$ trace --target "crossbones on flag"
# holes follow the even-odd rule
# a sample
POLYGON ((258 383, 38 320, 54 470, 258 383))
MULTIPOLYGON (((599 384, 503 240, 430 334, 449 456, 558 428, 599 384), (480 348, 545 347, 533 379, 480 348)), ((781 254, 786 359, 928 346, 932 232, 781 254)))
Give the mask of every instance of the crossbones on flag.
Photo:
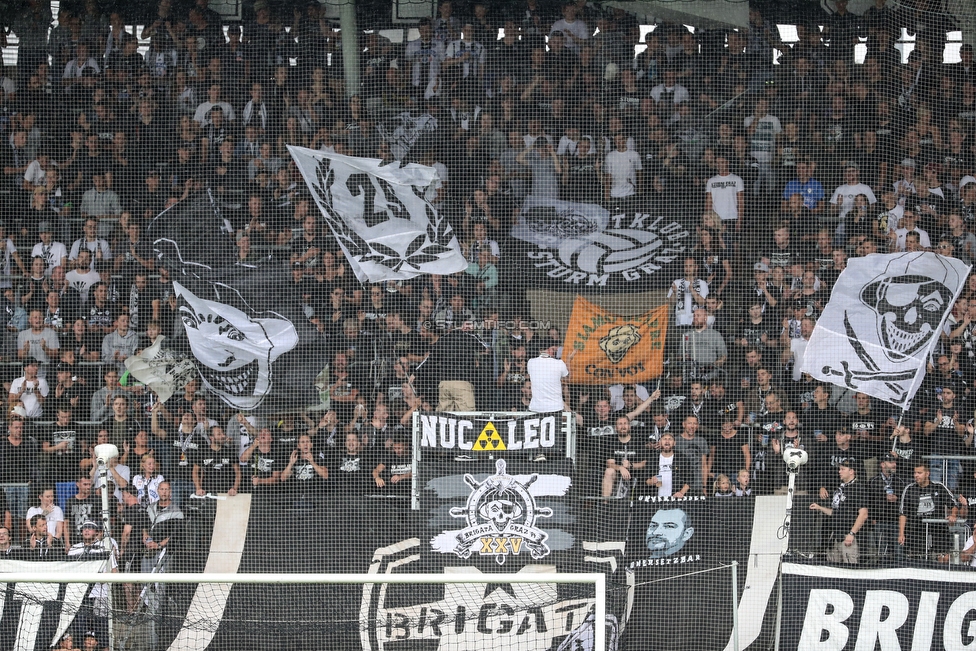
POLYGON ((448 275, 465 269, 467 264, 452 228, 445 216, 438 214, 426 195, 439 182, 434 168, 413 163, 402 165, 398 162, 387 163, 378 159, 360 158, 290 146, 289 150, 304 178, 312 196, 346 256, 357 278, 362 282, 378 282, 409 279, 424 274, 448 275))
POLYGON ((891 254, 875 254, 851 260, 836 282, 830 300, 821 316, 805 349, 802 370, 817 379, 871 395, 908 410, 924 376, 927 360, 942 331, 952 306, 964 286, 970 267, 957 259, 926 252, 908 252, 891 254))
POLYGON ((188 198, 156 216, 147 227, 146 236, 153 244, 155 256, 170 272, 176 304, 173 320, 173 337, 162 343, 161 349, 153 346, 126 366, 133 377, 155 389, 163 402, 198 374, 206 390, 237 411, 287 411, 300 409, 320 401, 313 381, 327 363, 327 352, 321 337, 303 312, 301 299, 291 279, 288 264, 268 258, 249 263, 235 262, 232 231, 223 216, 222 207, 208 191, 188 198))

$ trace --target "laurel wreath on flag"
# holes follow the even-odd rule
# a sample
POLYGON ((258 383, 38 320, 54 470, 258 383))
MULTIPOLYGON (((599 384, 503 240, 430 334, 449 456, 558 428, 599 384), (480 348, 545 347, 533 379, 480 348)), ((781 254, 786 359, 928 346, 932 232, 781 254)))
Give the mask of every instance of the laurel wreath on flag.
POLYGON ((367 262, 375 262, 398 273, 405 265, 419 270, 421 265, 435 261, 445 254, 451 253, 450 242, 456 237, 447 218, 436 212, 428 202, 425 206, 428 225, 425 234, 419 235, 413 239, 403 254, 383 244, 367 242, 338 215, 333 211, 331 203, 331 194, 328 189, 332 184, 334 173, 328 160, 321 160, 316 168, 316 181, 310 184, 315 191, 315 198, 324 216, 343 248, 361 264, 367 262))

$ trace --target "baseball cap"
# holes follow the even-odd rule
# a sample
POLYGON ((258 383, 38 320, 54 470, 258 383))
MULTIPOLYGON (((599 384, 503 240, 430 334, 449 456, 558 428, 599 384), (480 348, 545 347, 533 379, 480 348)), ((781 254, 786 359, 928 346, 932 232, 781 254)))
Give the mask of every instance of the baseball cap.
POLYGON ((859 166, 856 162, 852 161, 848 161, 846 165, 845 164, 845 169, 852 169, 859 170, 859 166))
POLYGON ((859 466, 857 459, 854 457, 842 457, 838 462, 838 466, 850 468, 857 470, 859 466))
POLYGON ((770 270, 769 266, 762 262, 758 262, 753 267, 754 271, 765 272, 769 272, 770 270))
POLYGON ((46 221, 41 221, 38 227, 38 233, 52 233, 53 231, 52 227, 50 222, 46 221))
POLYGON ((99 527, 97 523, 91 520, 85 520, 82 525, 82 529, 86 528, 99 529, 99 527))
POLYGON ((911 158, 906 158, 901 161, 900 166, 906 167, 915 168, 916 164, 915 160, 911 158))
POLYGON ((960 190, 966 186, 970 184, 976 184, 976 177, 971 175, 967 175, 960 178, 959 188, 960 190))

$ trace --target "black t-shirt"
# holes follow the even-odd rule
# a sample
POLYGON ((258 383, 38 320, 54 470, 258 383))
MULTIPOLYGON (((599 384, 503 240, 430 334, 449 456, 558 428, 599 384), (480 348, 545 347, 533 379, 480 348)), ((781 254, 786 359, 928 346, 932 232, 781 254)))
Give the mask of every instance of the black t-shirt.
POLYGON ((840 449, 834 441, 834 437, 830 437, 829 443, 815 444, 811 456, 819 470, 819 487, 829 487, 834 486, 840 481, 837 469, 841 461, 845 459, 854 459, 858 475, 862 474, 864 457, 863 449, 852 441, 847 450, 840 449))
POLYGON ((65 427, 54 425, 45 426, 41 441, 46 442, 53 447, 67 441, 68 445, 67 449, 58 451, 51 454, 42 454, 47 466, 46 471, 48 480, 54 483, 74 481, 78 477, 80 470, 80 463, 83 457, 82 444, 78 431, 73 424, 65 427))
MULTIPOLYGON (((919 553, 925 550, 926 527, 923 519, 944 519, 956 504, 955 497, 949 489, 940 483, 930 482, 928 486, 923 488, 916 483, 909 484, 903 493, 899 508, 900 515, 906 516, 906 545, 911 553, 919 553)), ((945 525, 931 524, 928 531, 932 534, 933 550, 945 550, 948 546, 947 528, 945 525)))
POLYGON ((392 451, 388 451, 381 455, 381 461, 385 466, 383 472, 380 473, 380 478, 387 482, 383 491, 389 494, 404 495, 410 495, 411 481, 403 477, 410 475, 412 471, 412 458, 409 453, 399 456, 392 451), (391 478, 398 475, 402 477, 396 483, 392 483, 391 478))
MULTIPOLYGON (((313 465, 299 456, 292 468, 292 474, 283 485, 284 490, 294 498, 306 498, 318 496, 324 489, 325 481, 316 472, 313 465)), ((318 465, 324 465, 323 460, 313 451, 313 457, 318 465)))
POLYGON ((631 465, 639 463, 645 459, 645 447, 643 441, 631 436, 627 442, 621 442, 618 436, 608 437, 603 442, 601 459, 604 463, 608 459, 614 459, 619 466, 627 459, 631 465))
MULTIPOLYGON (((271 446, 268 452, 263 452, 260 448, 256 448, 250 460, 250 465, 252 476, 261 479, 266 479, 272 477, 275 472, 282 472, 287 465, 289 458, 291 448, 286 449, 275 441, 271 446)), ((255 487, 267 489, 268 486, 255 487)))
POLYGON ((194 465, 199 466, 202 474, 202 486, 206 492, 216 494, 225 493, 234 486, 235 479, 234 466, 239 464, 238 458, 229 445, 225 444, 219 450, 215 450, 209 445, 203 445, 189 455, 194 465))
MULTIPOLYGON (((125 507, 121 516, 121 527, 129 525, 133 528, 127 544, 124 558, 137 557, 141 557, 145 549, 143 541, 142 533, 144 529, 148 530, 150 526, 149 520, 144 506, 138 504, 131 506, 125 507)), ((140 571, 138 567, 134 567, 129 571, 140 571)))
POLYGON ((355 454, 351 453, 343 446, 335 451, 332 463, 328 466, 330 470, 330 478, 335 477, 334 487, 338 494, 353 495, 361 495, 366 493, 371 483, 375 489, 375 485, 372 481, 371 472, 375 466, 370 459, 371 455, 364 449, 355 454))
POLYGON ((745 458, 741 448, 749 443, 748 433, 744 432, 728 438, 720 435, 713 438, 711 443, 715 448, 713 470, 716 475, 722 473, 727 475, 734 484, 738 471, 745 468, 745 458))
POLYGON ((867 496, 860 481, 856 478, 848 483, 842 483, 834 489, 831 500, 832 515, 829 519, 829 527, 834 536, 835 540, 843 539, 852 528, 857 519, 860 508, 868 508, 867 496))
POLYGON ((91 493, 87 498, 81 499, 74 495, 66 501, 64 512, 66 522, 65 525, 71 532, 71 538, 76 540, 80 537, 82 525, 86 521, 91 520, 95 521, 100 520, 101 505, 100 498, 95 493, 91 493))
POLYGON ((827 436, 829 440, 833 440, 833 436, 840 424, 840 413, 834 408, 829 406, 825 409, 821 410, 815 404, 811 404, 810 407, 803 411, 800 418, 805 430, 815 437, 819 432, 827 436))

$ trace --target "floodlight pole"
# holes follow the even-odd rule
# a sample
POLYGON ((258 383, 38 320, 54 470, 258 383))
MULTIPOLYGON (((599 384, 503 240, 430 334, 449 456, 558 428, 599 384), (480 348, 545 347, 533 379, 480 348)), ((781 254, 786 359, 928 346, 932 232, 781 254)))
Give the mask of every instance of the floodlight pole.
POLYGON ((780 560, 779 582, 777 604, 777 613, 775 627, 774 651, 780 651, 780 637, 782 621, 783 605, 783 582, 782 567, 783 559, 788 552, 789 544, 789 537, 791 525, 791 518, 797 471, 797 469, 790 469, 788 465, 788 481, 787 500, 783 527, 780 560))

